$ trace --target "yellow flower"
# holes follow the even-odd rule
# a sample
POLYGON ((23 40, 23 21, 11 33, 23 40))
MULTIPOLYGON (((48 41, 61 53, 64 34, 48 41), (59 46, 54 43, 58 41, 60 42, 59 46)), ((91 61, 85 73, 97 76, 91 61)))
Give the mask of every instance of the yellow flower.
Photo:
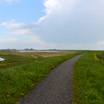
POLYGON ((31 87, 32 87, 36 84, 32 84, 31 87))
POLYGON ((24 94, 25 93, 21 93, 19 94, 23 96, 24 94))
POLYGON ((97 58, 97 54, 94 54, 94 56, 95 60, 100 61, 98 57, 97 58))

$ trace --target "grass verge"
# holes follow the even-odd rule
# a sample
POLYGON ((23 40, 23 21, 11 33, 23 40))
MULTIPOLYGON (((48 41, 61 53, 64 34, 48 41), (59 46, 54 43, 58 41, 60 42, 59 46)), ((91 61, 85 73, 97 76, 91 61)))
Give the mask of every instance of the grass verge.
POLYGON ((104 104, 104 64, 103 64, 99 61, 95 59, 94 54, 96 53, 92 52, 89 52, 89 53, 82 57, 81 58, 76 65, 74 72, 73 83, 73 91, 74 89, 73 96, 73 104, 104 104))
POLYGON ((6 69, 1 70, 0 73, 0 104, 16 104, 16 102, 26 95, 29 91, 33 89, 34 86, 38 84, 41 80, 47 76, 49 72, 59 64, 66 60, 67 60, 79 54, 71 54, 69 55, 64 56, 60 56, 49 58, 42 58, 36 61, 34 62, 36 63, 29 63, 31 64, 17 66, 6 69))

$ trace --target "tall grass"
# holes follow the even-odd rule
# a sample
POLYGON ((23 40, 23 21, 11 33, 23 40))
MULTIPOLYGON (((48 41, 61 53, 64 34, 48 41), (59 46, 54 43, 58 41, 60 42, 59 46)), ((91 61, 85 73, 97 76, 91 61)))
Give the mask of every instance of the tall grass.
POLYGON ((29 91, 33 89, 34 86, 38 84, 41 80, 47 76, 49 72, 59 64, 66 60, 67 60, 79 54, 71 54, 69 55, 64 56, 60 56, 49 58, 42 58, 36 61, 34 62, 36 63, 29 63, 31 64, 17 66, 6 69, 0 71, 0 104, 16 104, 16 102, 26 95, 29 91))
POLYGON ((76 65, 74 72, 73 83, 73 91, 74 89, 73 96, 73 104, 104 104, 104 64, 103 64, 99 61, 94 58, 94 54, 96 53, 93 52, 91 52, 87 54, 80 59, 76 65))

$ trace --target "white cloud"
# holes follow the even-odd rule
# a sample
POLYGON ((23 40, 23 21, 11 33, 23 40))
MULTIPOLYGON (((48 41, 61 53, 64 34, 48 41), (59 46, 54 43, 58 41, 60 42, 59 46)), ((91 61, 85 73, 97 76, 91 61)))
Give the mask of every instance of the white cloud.
POLYGON ((98 49, 96 48, 100 47, 99 49, 103 48, 103 41, 99 41, 103 38, 104 38, 104 28, 103 30, 104 24, 104 1, 102 0, 78 0, 44 0, 44 2, 43 4, 45 8, 44 11, 46 14, 45 16, 41 17, 38 22, 34 24, 34 23, 27 24, 23 23, 18 23, 14 20, 9 21, 11 22, 6 22, 2 23, 3 26, 9 29, 12 29, 12 31, 7 33, 17 35, 31 36, 33 36, 36 38, 31 41, 28 41, 24 42, 27 46, 28 48, 28 44, 32 46, 41 47, 43 43, 44 48, 45 47, 51 47, 63 49, 87 49, 98 49), (38 45, 34 45, 37 43, 38 43, 38 45), (51 43, 55 43, 56 44, 51 44, 51 43))
POLYGON ((95 49, 100 50, 104 50, 104 40, 101 40, 92 45, 92 48, 95 49))
POLYGON ((3 22, 1 25, 9 29, 16 29, 24 27, 26 25, 23 23, 16 23, 15 20, 12 20, 8 22, 3 22))
POLYGON ((20 29, 35 29, 39 26, 35 23, 26 23, 20 22, 22 23, 16 22, 13 18, 12 20, 5 22, 1 23, 0 25, 6 28, 11 29, 15 29, 13 30, 20 29))
POLYGON ((0 24, 6 28, 11 29, 11 31, 9 32, 5 32, 6 35, 13 35, 17 37, 20 37, 18 38, 17 38, 2 39, 2 37, 0 40, 0 44, 2 44, 2 46, 0 46, 0 48, 6 47, 7 48, 17 48, 15 49, 20 48, 34 48, 41 49, 50 48, 54 48, 55 46, 56 45, 52 43, 48 43, 41 39, 42 38, 38 35, 37 34, 35 31, 34 26, 36 25, 33 23, 28 25, 23 23, 18 23, 14 20, 9 21, 11 22, 2 22, 4 23, 0 24), (21 38, 22 36, 22 40, 21 38))
POLYGON ((4 39, 0 38, 0 42, 12 41, 16 41, 17 39, 13 37, 14 38, 10 38, 4 39))
POLYGON ((10 32, 4 32, 8 34, 21 35, 36 35, 35 30, 35 25, 37 25, 33 23, 29 24, 22 23, 18 23, 14 20, 12 20, 8 22, 3 22, 1 25, 8 29, 12 29, 11 30, 10 32))
POLYGON ((46 14, 50 14, 54 12, 60 12, 62 10, 67 10, 72 8, 75 2, 75 0, 66 0, 68 1, 62 0, 45 0, 44 5, 46 8, 45 10, 46 14), (64 7, 65 6, 67 7, 64 7))
MULTIPOLYGON (((69 14, 73 8, 80 0, 75 1, 77 0, 65 0, 67 1, 63 0, 44 0, 44 5, 45 7, 44 12, 47 14, 39 19, 39 23, 45 19, 50 18, 52 15, 52 17, 56 15, 56 16, 59 15, 59 16, 61 15, 62 16, 64 14, 69 14)), ((59 17, 59 19, 60 18, 62 17, 59 17)))
POLYGON ((94 45, 103 38, 104 38, 104 28, 103 30, 104 24, 104 0, 82 0, 46 0, 44 1, 45 11, 46 15, 40 18, 39 23, 39 25, 43 25, 41 26, 43 27, 37 30, 38 31, 37 33, 41 35, 41 37, 49 42, 53 42, 57 44, 57 45, 60 44, 60 47, 65 47, 70 48, 72 46, 76 48, 77 49, 97 49, 98 47, 102 47, 103 50, 103 44, 102 46, 100 42, 99 44, 101 45, 94 45), (66 41, 67 42, 66 47, 65 45, 66 41), (79 45, 76 45, 77 44, 79 45))
POLYGON ((41 40, 36 36, 33 37, 26 40, 22 40, 21 38, 21 40, 16 38, 10 38, 4 39, 0 38, 0 49, 4 49, 5 47, 5 49, 12 48, 20 49, 29 48, 41 49, 45 49, 54 48, 55 46, 55 44, 47 43, 42 40, 41 40))
POLYGON ((20 35, 32 35, 30 33, 32 32, 28 29, 18 29, 16 30, 15 30, 11 32, 6 32, 7 34, 20 35))

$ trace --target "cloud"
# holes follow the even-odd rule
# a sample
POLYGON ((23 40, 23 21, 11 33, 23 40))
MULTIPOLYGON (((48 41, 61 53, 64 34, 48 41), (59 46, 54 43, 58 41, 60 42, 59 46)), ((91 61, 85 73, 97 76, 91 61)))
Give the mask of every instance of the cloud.
POLYGON ((1 25, 9 29, 16 29, 24 27, 26 25, 23 23, 16 23, 15 20, 12 20, 8 22, 3 22, 1 25))
MULTIPOLYGON (((93 1, 87 0, 66 0, 46 0, 44 1, 45 11, 46 15, 40 18, 39 23, 39 25, 42 25, 42 28, 38 28, 37 33, 45 40, 47 40, 47 42, 53 42, 56 44, 61 44, 61 45, 64 49, 65 43, 67 46, 67 48, 70 48, 70 46, 77 47, 73 44, 80 44, 77 48, 77 49, 82 47, 82 49, 89 49, 93 48, 89 46, 95 46, 92 44, 95 44, 103 38, 104 38, 104 28, 103 30, 104 24, 104 11, 104 1, 102 0, 97 0, 93 1)), ((97 44, 96 47, 97 49, 97 44)))
POLYGON ((76 2, 75 0, 65 0, 67 1, 61 0, 45 0, 44 3, 45 8, 45 12, 47 15, 55 13, 55 14, 61 12, 61 10, 65 10, 63 11, 67 10, 69 11, 69 10, 73 8, 73 7, 76 2))
POLYGON ((21 38, 21 40, 16 38, 10 38, 4 39, 0 38, 0 49, 5 49, 3 48, 7 49, 9 48, 12 49, 10 48, 20 49, 29 48, 42 49, 49 49, 50 47, 53 48, 55 47, 55 44, 47 43, 42 40, 41 40, 37 37, 33 36, 35 37, 30 38, 26 40, 22 40, 21 38))
POLYGON ((4 33, 8 34, 19 35, 36 35, 35 31, 36 27, 35 29, 36 24, 34 23, 29 24, 21 23, 17 23, 14 19, 8 22, 4 22, 0 25, 2 26, 12 31, 6 32, 4 33))
POLYGON ((12 20, 5 22, 1 23, 0 25, 6 28, 11 29, 36 29, 38 27, 37 23, 25 23, 21 22, 23 23, 16 22, 13 18, 12 20))
POLYGON ((32 34, 30 30, 28 29, 17 29, 19 30, 15 30, 11 32, 6 32, 7 34, 20 35, 30 35, 30 32, 32 34))
MULTIPOLYGON (((78 0, 44 0, 43 4, 45 8, 44 9, 45 15, 39 18, 40 19, 36 22, 38 23, 28 23, 30 24, 22 23, 18 23, 14 20, 10 20, 12 21, 2 23, 2 26, 13 30, 10 32, 8 32, 9 34, 29 36, 39 37, 40 42, 43 41, 43 45, 45 41, 45 43, 44 47, 48 46, 48 44, 53 44, 54 42, 54 47, 62 49, 86 49, 96 49, 100 46, 103 50, 103 44, 102 40, 104 37, 104 28, 103 30, 104 24, 104 1, 102 0, 78 0)), ((33 43, 31 45, 35 43, 33 40, 31 43, 33 43)), ((28 46, 29 43, 29 42, 27 42, 28 44, 25 44, 28 46)), ((41 47, 40 45, 37 46, 41 47)), ((49 45, 50 47, 52 46, 50 45, 49 45)))
POLYGON ((35 31, 35 25, 37 24, 32 23, 28 25, 24 23, 18 23, 14 20, 12 20, 8 22, 3 22, 1 25, 8 29, 12 29, 8 32, 5 32, 6 35, 12 35, 16 37, 17 38, 9 38, 5 39, 4 37, 4 39, 0 38, 0 44, 2 44, 2 46, 0 46, 0 48, 4 48, 2 47, 9 48, 14 48, 18 49, 22 48, 20 49, 25 48, 34 48, 41 49, 54 48, 55 46, 56 45, 52 43, 48 43, 41 39, 41 38, 35 31))
POLYGON ((11 41, 16 41, 18 39, 14 38, 10 38, 4 39, 0 38, 1 43, 2 42, 11 41))
POLYGON ((92 45, 92 48, 98 50, 104 50, 104 40, 101 40, 92 45))
POLYGON ((39 19, 39 23, 44 20, 51 17, 49 16, 53 16, 52 17, 56 15, 56 16, 59 15, 59 16, 64 14, 65 13, 66 15, 68 11, 70 13, 73 8, 75 5, 75 4, 79 2, 79 0, 75 1, 76 0, 65 0, 67 1, 63 0, 44 0, 43 6, 44 4, 45 7, 44 12, 47 14, 39 19))

